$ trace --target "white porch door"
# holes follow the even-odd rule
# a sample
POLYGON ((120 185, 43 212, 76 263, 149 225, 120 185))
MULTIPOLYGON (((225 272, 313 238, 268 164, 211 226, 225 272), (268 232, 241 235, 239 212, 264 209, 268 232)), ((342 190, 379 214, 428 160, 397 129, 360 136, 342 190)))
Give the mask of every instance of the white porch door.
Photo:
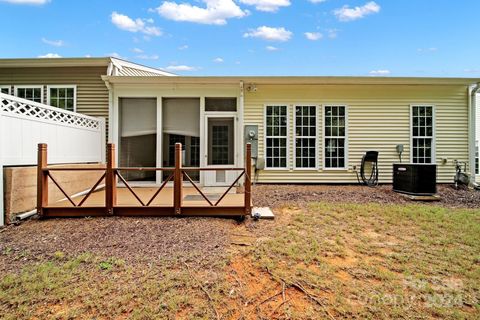
MULTIPOLYGON (((206 115, 205 119, 206 139, 206 160, 208 168, 222 168, 235 167, 235 160, 236 148, 235 144, 236 124, 236 115, 206 115)), ((220 170, 222 171, 204 171, 204 186, 229 186, 234 182, 238 175, 237 171, 220 170)))

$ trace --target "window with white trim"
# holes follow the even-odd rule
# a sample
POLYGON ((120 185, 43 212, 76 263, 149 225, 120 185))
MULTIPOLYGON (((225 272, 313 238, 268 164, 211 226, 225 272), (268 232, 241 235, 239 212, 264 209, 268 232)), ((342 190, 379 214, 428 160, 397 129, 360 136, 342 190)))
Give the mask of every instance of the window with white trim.
POLYGON ((476 141, 476 145, 475 160, 475 172, 477 175, 480 174, 479 161, 479 141, 476 141))
POLYGON ((57 107, 66 110, 71 111, 75 111, 76 107, 76 90, 75 86, 48 86, 48 104, 54 107, 57 107))
POLYGON ((43 87, 41 86, 17 86, 19 87, 15 87, 15 94, 17 97, 29 100, 40 103, 44 102, 43 101, 43 87))
POLYGON ((411 121, 412 131, 412 163, 433 163, 433 147, 434 125, 433 106, 412 106, 412 117, 411 121))
POLYGON ((317 152, 316 145, 317 128, 316 113, 316 106, 295 106, 295 168, 316 168, 316 156, 317 152))
POLYGON ((333 168, 344 169, 346 166, 346 123, 347 111, 345 106, 324 106, 324 168, 333 168))
POLYGON ((285 105, 272 105, 266 107, 265 121, 266 123, 265 127, 266 131, 265 141, 266 145, 266 168, 287 168, 287 145, 288 140, 287 136, 288 132, 288 107, 285 105))
POLYGON ((2 85, 0 87, 0 92, 4 94, 10 94, 10 86, 2 85))

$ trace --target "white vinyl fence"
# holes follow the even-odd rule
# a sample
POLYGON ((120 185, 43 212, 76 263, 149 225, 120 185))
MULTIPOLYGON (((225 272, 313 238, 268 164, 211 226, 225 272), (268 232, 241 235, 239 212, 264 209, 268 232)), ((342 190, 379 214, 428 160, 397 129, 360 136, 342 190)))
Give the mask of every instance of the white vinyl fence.
POLYGON ((105 119, 92 117, 77 113, 68 111, 8 95, 0 93, 0 182, 0 226, 4 225, 3 188, 3 166, 24 166, 37 164, 37 143, 47 143, 49 150, 48 164, 104 162, 105 152, 105 119))

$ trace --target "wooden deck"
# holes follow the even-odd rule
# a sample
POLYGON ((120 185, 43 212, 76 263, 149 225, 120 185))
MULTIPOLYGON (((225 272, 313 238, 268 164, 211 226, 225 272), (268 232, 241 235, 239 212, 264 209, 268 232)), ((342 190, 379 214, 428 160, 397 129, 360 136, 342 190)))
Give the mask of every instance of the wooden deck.
POLYGON ((38 151, 37 208, 39 216, 43 218, 52 217, 76 217, 99 216, 215 216, 229 216, 244 217, 250 215, 252 207, 251 198, 251 145, 247 143, 245 166, 241 168, 181 168, 182 146, 178 142, 175 146, 175 168, 122 168, 116 167, 115 154, 115 147, 112 143, 107 145, 107 162, 105 168, 55 168, 48 167, 47 156, 47 144, 39 144, 38 151), (53 171, 75 171, 79 174, 87 170, 99 171, 103 173, 99 179, 85 195, 73 198, 68 194, 51 173, 53 171), (216 188, 214 193, 208 193, 214 189, 201 187, 189 177, 189 172, 194 171, 228 171, 227 170, 240 172, 235 181, 223 191, 216 188), (121 175, 121 171, 162 171, 173 172, 159 187, 143 188, 130 186, 129 182, 121 175), (49 179, 64 194, 65 200, 53 203, 48 202, 48 183, 49 179), (244 191, 241 195, 234 192, 243 178, 244 191), (104 181, 106 186, 101 191, 93 191, 104 181), (117 181, 123 183, 125 188, 117 186, 117 181), (190 187, 185 187, 183 182, 190 183, 190 187), (169 183, 173 184, 173 188, 167 187, 169 183))

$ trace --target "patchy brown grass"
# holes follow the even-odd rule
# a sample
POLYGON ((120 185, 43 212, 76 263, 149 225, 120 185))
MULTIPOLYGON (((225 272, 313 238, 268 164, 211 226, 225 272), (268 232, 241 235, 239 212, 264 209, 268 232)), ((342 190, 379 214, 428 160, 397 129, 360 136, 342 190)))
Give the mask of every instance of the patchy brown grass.
MULTIPOLYGON (((306 195, 288 205, 275 208, 275 221, 248 221, 243 224, 221 219, 149 219, 127 218, 32 221, 0 232, 0 318, 13 319, 351 319, 434 318, 477 319, 480 309, 480 210, 447 208, 440 205, 414 205, 407 203, 358 201, 349 204, 338 200, 329 203, 306 201, 306 195)), ((352 200, 364 196, 352 195, 352 200)))

